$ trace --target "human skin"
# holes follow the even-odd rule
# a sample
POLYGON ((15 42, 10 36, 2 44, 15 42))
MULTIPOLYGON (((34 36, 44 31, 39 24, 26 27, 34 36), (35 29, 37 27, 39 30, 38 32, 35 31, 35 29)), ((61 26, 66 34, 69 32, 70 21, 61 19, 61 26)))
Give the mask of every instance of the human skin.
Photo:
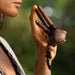
MULTIPOLYGON (((34 5, 31 12, 30 19, 31 26, 33 38, 35 43, 36 49, 36 56, 35 63, 34 74, 37 75, 50 75, 51 73, 51 72, 48 68, 46 61, 46 57, 45 57, 47 49, 47 44, 48 46, 45 36, 47 35, 36 25, 35 21, 37 18, 37 14, 36 16, 35 10, 37 7, 38 6, 34 5)), ((19 8, 21 3, 23 2, 20 0, 0 0, 0 13, 1 13, 8 16, 12 17, 16 17, 18 13, 18 9, 16 8, 19 8)), ((6 71, 7 74, 5 75, 12 75, 10 74, 15 75, 15 73, 14 68, 13 68, 11 63, 7 56, 4 54, 3 50, 1 48, 2 53, 1 54, 2 56, 0 56, 0 58, 4 61, 1 61, 0 63, 2 63, 2 65, 0 65, 1 68, 5 70, 3 71, 6 71), (6 64, 1 62, 6 62, 7 65, 9 63, 11 67, 12 72, 11 70, 10 72, 9 65, 6 69, 6 66, 2 67, 4 66, 1 66, 6 64), (4 56, 6 56, 6 57, 5 59, 4 56), (1 57, 2 57, 3 57, 2 59, 1 57), (7 58, 7 62, 6 60, 7 58)), ((57 46, 54 47, 50 46, 49 47, 50 52, 51 50, 51 54, 52 58, 50 60, 50 65, 51 63, 54 58, 56 54, 57 46)))
POLYGON ((2 47, 0 45, 0 69, 2 69, 5 74, 6 75, 12 75, 10 74, 15 75, 16 75, 14 68, 10 60, 6 54, 5 53, 2 47))
POLYGON ((22 3, 22 0, 0 0, 0 13, 1 13, 5 15, 13 17, 17 16, 18 12, 18 8, 20 8, 20 4, 22 3))
MULTIPOLYGON (((48 45, 47 42, 46 38, 45 38, 47 34, 45 33, 44 32, 41 28, 38 27, 38 24, 37 26, 35 22, 37 19, 37 15, 35 11, 35 9, 39 8, 35 5, 32 7, 32 8, 30 16, 30 20, 31 28, 32 33, 35 44, 36 48, 36 53, 35 64, 34 71, 34 75, 51 75, 51 69, 50 71, 47 65, 46 53, 48 45)), ((51 63, 54 58, 56 54, 57 48, 57 46, 54 47, 49 45, 49 50, 51 53, 52 58, 49 60, 50 66, 51 64, 51 63)))
MULTIPOLYGON (((22 0, 0 0, 0 13, 1 13, 8 16, 12 17, 16 17, 18 13, 18 8, 20 8, 20 4, 22 3, 22 0)), ((16 75, 15 70, 9 58, 4 51, 0 45, 0 69, 2 69, 5 74, 6 75, 12 75, 10 74, 15 75, 16 75)))

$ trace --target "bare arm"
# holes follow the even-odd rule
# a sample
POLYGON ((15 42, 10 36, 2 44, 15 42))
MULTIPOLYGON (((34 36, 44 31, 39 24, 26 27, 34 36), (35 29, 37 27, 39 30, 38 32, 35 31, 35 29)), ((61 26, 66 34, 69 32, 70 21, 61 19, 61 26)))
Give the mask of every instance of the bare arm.
MULTIPOLYGON (((34 72, 35 74, 33 75, 51 75, 51 69, 48 68, 46 55, 47 47, 41 46, 37 48, 36 53, 35 63, 34 72)), ((57 46, 55 47, 50 46, 49 49, 50 49, 52 58, 50 60, 49 58, 49 63, 51 66, 52 61, 54 58, 56 54, 57 46)))
POLYGON ((47 65, 47 61, 46 56, 45 58, 46 53, 42 53, 38 52, 36 55, 35 64, 34 71, 35 69, 34 73, 36 73, 33 75, 51 75, 51 69, 50 71, 47 65))
POLYGON ((2 47, 0 45, 0 67, 3 71, 5 74, 6 75, 12 75, 10 74, 15 75, 16 75, 14 68, 10 60, 6 54, 5 53, 2 47))

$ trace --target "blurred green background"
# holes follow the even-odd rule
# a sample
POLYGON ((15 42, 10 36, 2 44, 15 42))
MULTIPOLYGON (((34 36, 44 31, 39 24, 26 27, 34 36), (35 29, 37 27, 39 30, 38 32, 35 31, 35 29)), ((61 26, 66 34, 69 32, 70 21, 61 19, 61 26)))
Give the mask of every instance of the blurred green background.
POLYGON ((2 29, 0 32, 0 35, 6 39, 16 54, 25 71, 27 75, 33 75, 34 73, 34 69, 35 53, 36 53, 35 48, 34 42, 32 37, 30 24, 29 21, 29 17, 31 9, 34 4, 42 6, 46 12, 49 17, 51 18, 55 25, 56 26, 67 31, 67 40, 64 44, 60 44, 58 45, 58 49, 57 54, 54 60, 53 59, 52 68, 52 75, 71 75, 75 74, 75 47, 74 49, 75 45, 75 20, 74 22, 75 18, 75 0, 23 0, 23 4, 22 2, 21 8, 19 8, 19 12, 17 17, 13 18, 9 17, 6 16, 3 28, 2 29))

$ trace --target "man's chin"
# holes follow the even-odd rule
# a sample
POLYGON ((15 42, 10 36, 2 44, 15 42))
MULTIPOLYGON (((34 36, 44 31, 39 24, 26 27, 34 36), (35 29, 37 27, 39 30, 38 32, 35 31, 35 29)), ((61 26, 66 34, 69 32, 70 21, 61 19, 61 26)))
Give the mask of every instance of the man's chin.
POLYGON ((4 15, 12 17, 16 17, 18 13, 18 10, 17 9, 13 9, 9 11, 3 13, 4 15))
POLYGON ((17 9, 8 14, 8 16, 12 17, 16 17, 18 13, 18 10, 17 9))

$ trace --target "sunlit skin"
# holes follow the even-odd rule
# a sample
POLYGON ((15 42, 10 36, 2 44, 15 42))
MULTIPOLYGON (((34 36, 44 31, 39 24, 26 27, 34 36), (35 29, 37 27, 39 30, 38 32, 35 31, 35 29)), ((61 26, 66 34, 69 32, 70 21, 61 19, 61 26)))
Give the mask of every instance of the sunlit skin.
POLYGON ((22 0, 0 0, 0 13, 2 13, 8 16, 14 17, 17 16, 18 12, 18 7, 19 9, 22 2, 22 0))
MULTIPOLYGON (((30 19, 31 26, 33 38, 35 43, 36 49, 36 58, 35 62, 34 75, 51 75, 51 72, 48 68, 46 61, 45 54, 46 56, 47 46, 47 42, 45 38, 45 34, 46 35, 36 24, 35 21, 37 18, 36 13, 34 12, 37 7, 38 6, 34 5, 31 12, 30 19)), ((20 8, 20 4, 22 3, 22 0, 0 0, 0 13, 1 13, 8 16, 12 17, 16 17, 18 13, 18 8, 20 8)), ((4 54, 6 57, 6 53, 5 55, 4 53, 1 48, 2 54, 1 52, 3 59, 2 57, 3 62, 4 62, 9 63, 11 67, 12 71, 9 70, 9 67, 8 69, 9 65, 6 69, 6 66, 5 69, 2 65, 6 65, 3 63, 2 64, 1 66, 0 64, 0 67, 4 70, 8 70, 3 72, 6 72, 6 75, 11 75, 12 72, 14 73, 12 75, 16 75, 16 74, 13 67, 12 66, 12 65, 8 57, 4 58, 4 54), (3 60, 6 59, 7 59, 7 61, 3 60)), ((52 59, 50 59, 50 64, 54 58, 56 54, 57 46, 54 47, 50 46, 49 45, 50 52, 51 50, 52 59)))
MULTIPOLYGON (((5 74, 6 75, 16 75, 14 68, 11 62, 8 57, 5 53, 2 47, 0 45, 0 67, 3 71, 5 74)), ((1 75, 1 72, 0 74, 1 75)))

